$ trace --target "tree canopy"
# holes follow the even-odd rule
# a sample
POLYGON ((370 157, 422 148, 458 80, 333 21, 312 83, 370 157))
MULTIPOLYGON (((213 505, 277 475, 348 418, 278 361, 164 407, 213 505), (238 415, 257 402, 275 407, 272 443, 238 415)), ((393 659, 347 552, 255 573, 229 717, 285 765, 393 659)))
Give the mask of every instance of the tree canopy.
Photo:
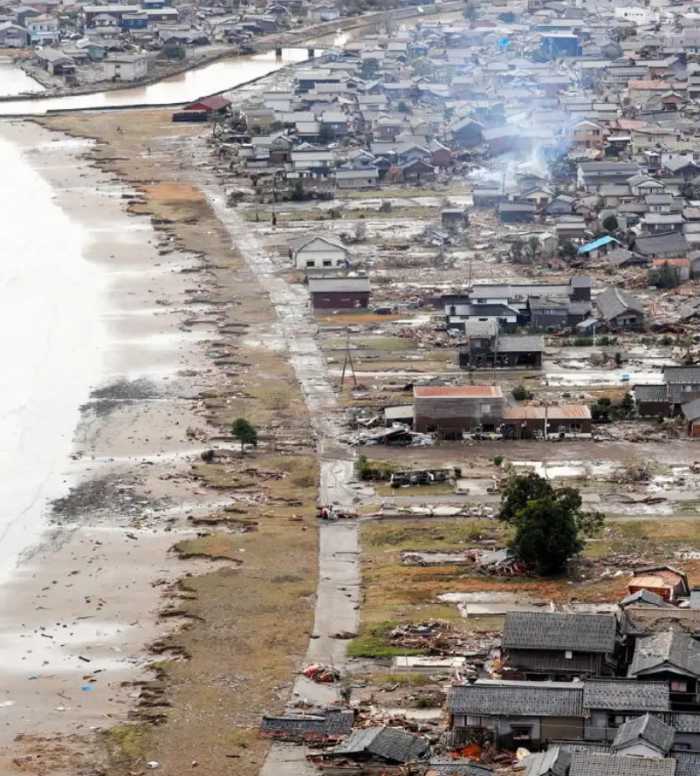
POLYGON ((510 546, 511 551, 516 558, 540 575, 553 575, 565 570, 567 561, 583 548, 582 536, 595 534, 603 526, 603 515, 598 512, 587 512, 582 510, 582 500, 578 489, 567 487, 555 489, 550 482, 534 473, 509 477, 502 492, 500 519, 515 526, 515 534, 510 546))
POLYGON ((257 432, 253 425, 243 418, 238 418, 233 422, 231 429, 232 434, 241 444, 241 452, 244 452, 245 445, 257 446, 258 439, 257 432))
POLYGON ((666 261, 657 269, 650 270, 648 274, 649 284, 661 289, 668 289, 677 287, 680 283, 680 274, 677 268, 671 265, 666 261))
POLYGON ((511 550, 517 558, 540 575, 545 576, 559 573, 565 569, 567 561, 581 550, 583 545, 579 538, 579 532, 576 520, 572 511, 568 509, 564 499, 549 496, 531 501, 518 513, 516 533, 511 543, 511 550))

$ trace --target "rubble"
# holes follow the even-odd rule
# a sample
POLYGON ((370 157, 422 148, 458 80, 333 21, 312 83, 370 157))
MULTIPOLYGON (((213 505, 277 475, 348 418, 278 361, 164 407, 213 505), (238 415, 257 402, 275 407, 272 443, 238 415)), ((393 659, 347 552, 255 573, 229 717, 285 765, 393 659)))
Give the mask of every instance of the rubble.
POLYGON ((339 670, 331 666, 327 666, 319 664, 311 664, 304 669, 302 673, 306 677, 317 683, 325 684, 337 682, 340 678, 341 675, 339 670))

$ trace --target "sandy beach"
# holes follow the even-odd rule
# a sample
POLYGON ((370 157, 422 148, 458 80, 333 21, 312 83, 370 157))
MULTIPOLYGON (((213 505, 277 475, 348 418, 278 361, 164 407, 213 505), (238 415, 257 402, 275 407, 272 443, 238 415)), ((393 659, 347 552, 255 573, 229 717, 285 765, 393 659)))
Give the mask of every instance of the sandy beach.
POLYGON ((171 124, 167 111, 147 111, 136 114, 87 114, 49 119, 46 126, 16 122, 0 125, 1 138, 18 149, 46 183, 81 238, 70 255, 81 262, 80 276, 96 274, 89 305, 78 294, 73 312, 83 321, 68 348, 86 356, 80 385, 56 383, 75 418, 74 431, 64 429, 55 457, 56 479, 51 510, 35 508, 31 530, 24 530, 21 559, 2 589, 0 728, 0 772, 31 774, 129 774, 149 761, 159 761, 163 773, 178 774, 196 760, 212 776, 229 772, 234 758, 237 774, 257 773, 269 745, 256 734, 261 713, 284 706, 311 632, 317 571, 316 490, 318 467, 307 411, 267 296, 195 182, 201 152, 189 151, 190 138, 207 130, 171 124), (249 417, 262 432, 256 455, 240 457, 226 431, 237 416, 249 417), (212 463, 202 462, 203 449, 219 449, 212 463))
MULTIPOLYGON (((11 545, 23 554, 15 569, 8 563, 0 621, 0 770, 5 772, 20 750, 34 746, 31 740, 15 741, 17 734, 42 735, 85 732, 121 721, 138 700, 139 689, 128 683, 146 679, 150 659, 143 648, 173 627, 173 621, 158 618, 164 594, 175 579, 199 564, 174 562, 168 551, 179 540, 196 535, 186 516, 209 511, 225 498, 204 492, 190 477, 191 463, 198 458, 208 431, 198 395, 217 379, 217 370, 203 352, 217 312, 197 299, 205 285, 200 258, 164 245, 148 217, 128 215, 127 207, 134 194, 83 158, 92 143, 54 134, 31 123, 2 124, 0 133, 48 183, 68 219, 82 231, 81 253, 95 282, 88 291, 98 294, 81 314, 80 329, 62 333, 75 336, 66 351, 88 349, 80 374, 89 384, 55 383, 57 412, 72 402, 80 418, 69 463, 56 473, 56 488, 43 491, 58 499, 52 507, 38 503, 16 530, 22 537, 11 545)), ((5 503, 8 520, 21 502, 21 494, 5 503)))

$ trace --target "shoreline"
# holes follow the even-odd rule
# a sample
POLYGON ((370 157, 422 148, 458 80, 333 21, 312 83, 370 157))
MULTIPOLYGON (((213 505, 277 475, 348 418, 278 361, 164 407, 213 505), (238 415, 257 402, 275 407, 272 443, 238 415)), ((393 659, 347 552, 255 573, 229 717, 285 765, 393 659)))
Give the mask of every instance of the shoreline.
MULTIPOLYGON (((124 261, 112 287, 118 299, 131 296, 146 232, 154 263, 176 268, 186 295, 177 299, 162 286, 151 281, 148 307, 136 300, 123 311, 115 325, 132 327, 134 315, 140 322, 130 374, 94 393, 75 437, 84 479, 59 503, 58 515, 70 516, 70 530, 76 514, 91 514, 91 541, 100 553, 90 566, 97 567, 112 597, 121 586, 105 574, 106 564, 129 570, 129 587, 114 618, 126 624, 107 647, 124 650, 133 657, 128 673, 106 687, 115 703, 97 725, 90 721, 82 699, 97 699, 96 689, 65 703, 56 713, 50 688, 45 684, 33 704, 53 710, 63 725, 39 728, 69 744, 76 757, 97 756, 111 776, 121 776, 153 759, 175 774, 181 764, 197 758, 211 776, 230 772, 230 736, 220 728, 234 726, 240 744, 236 762, 240 773, 257 773, 270 744, 257 738, 258 720, 263 712, 283 706, 312 631, 319 531, 314 518, 318 466, 308 415, 284 345, 276 343, 274 310, 259 302, 268 297, 233 245, 195 182, 196 156, 188 154, 193 135, 205 142, 202 126, 173 125, 166 111, 36 118, 28 125, 78 139, 83 164, 114 188, 113 203, 131 216, 123 253, 109 253, 124 261), (243 457, 231 448, 227 430, 235 416, 247 416, 262 430, 257 453, 243 457), (154 310, 164 315, 166 343, 175 332, 182 360, 175 373, 156 361, 150 344, 160 338, 154 310), (171 379, 171 392, 152 394, 141 382, 144 370, 171 379), (222 665, 238 680, 218 689, 216 703, 206 689, 218 683, 222 665), (221 463, 203 464, 197 451, 212 448, 221 450, 221 463), (174 451, 167 416, 176 417, 183 433, 174 451), (202 336, 201 363, 191 364, 192 340, 202 336), (201 736, 221 731, 201 750, 201 736), (118 543, 104 541, 117 524, 118 543), (138 157, 125 148, 149 148, 138 157), (181 411, 190 405, 195 421, 181 411), (147 456, 139 445, 154 445, 147 456), (246 640, 255 633, 256 649, 246 640)), ((43 740, 24 734, 13 746, 0 749, 0 766, 11 755, 42 752, 43 740)), ((37 550, 33 560, 38 573, 51 575, 56 547, 37 550)), ((72 561, 84 547, 85 527, 77 528, 63 546, 72 561)), ((109 600, 94 593, 89 600, 105 616, 109 600)), ((84 673, 71 675, 72 689, 81 694, 84 673)), ((82 183, 87 202, 100 183, 82 183)), ((93 260, 106 260, 96 246, 90 255, 93 260)))
MULTIPOLYGON (((20 148, 25 160, 49 183, 64 212, 91 237, 82 254, 107 279, 105 302, 100 314, 106 335, 100 348, 102 359, 89 401, 82 405, 71 458, 63 475, 70 485, 67 493, 45 509, 48 518, 3 589, 1 649, 5 724, 0 727, 0 769, 7 773, 19 746, 22 753, 41 751, 40 736, 83 733, 128 719, 130 706, 137 707, 142 693, 138 683, 151 681, 149 645, 167 635, 179 621, 159 616, 163 601, 177 595, 176 579, 201 567, 201 560, 172 563, 172 545, 198 535, 187 515, 215 507, 221 496, 204 495, 189 471, 200 450, 190 430, 206 440, 208 433, 199 394, 217 379, 203 350, 208 331, 187 324, 193 293, 189 287, 205 288, 199 258, 168 248, 146 218, 127 214, 126 207, 133 194, 84 159, 94 151, 94 144, 77 143, 33 124, 4 125, 3 135, 20 148)), ((197 316, 205 319, 212 311, 198 309, 197 316)))

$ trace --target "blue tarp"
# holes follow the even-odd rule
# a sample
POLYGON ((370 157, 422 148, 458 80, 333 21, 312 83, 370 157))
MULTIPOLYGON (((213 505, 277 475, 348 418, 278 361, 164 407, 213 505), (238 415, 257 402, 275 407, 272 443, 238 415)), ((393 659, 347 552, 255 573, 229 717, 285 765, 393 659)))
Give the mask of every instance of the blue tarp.
POLYGON ((613 242, 617 244, 621 244, 615 238, 609 235, 605 235, 595 240, 580 247, 577 252, 579 255, 589 253, 613 242))

